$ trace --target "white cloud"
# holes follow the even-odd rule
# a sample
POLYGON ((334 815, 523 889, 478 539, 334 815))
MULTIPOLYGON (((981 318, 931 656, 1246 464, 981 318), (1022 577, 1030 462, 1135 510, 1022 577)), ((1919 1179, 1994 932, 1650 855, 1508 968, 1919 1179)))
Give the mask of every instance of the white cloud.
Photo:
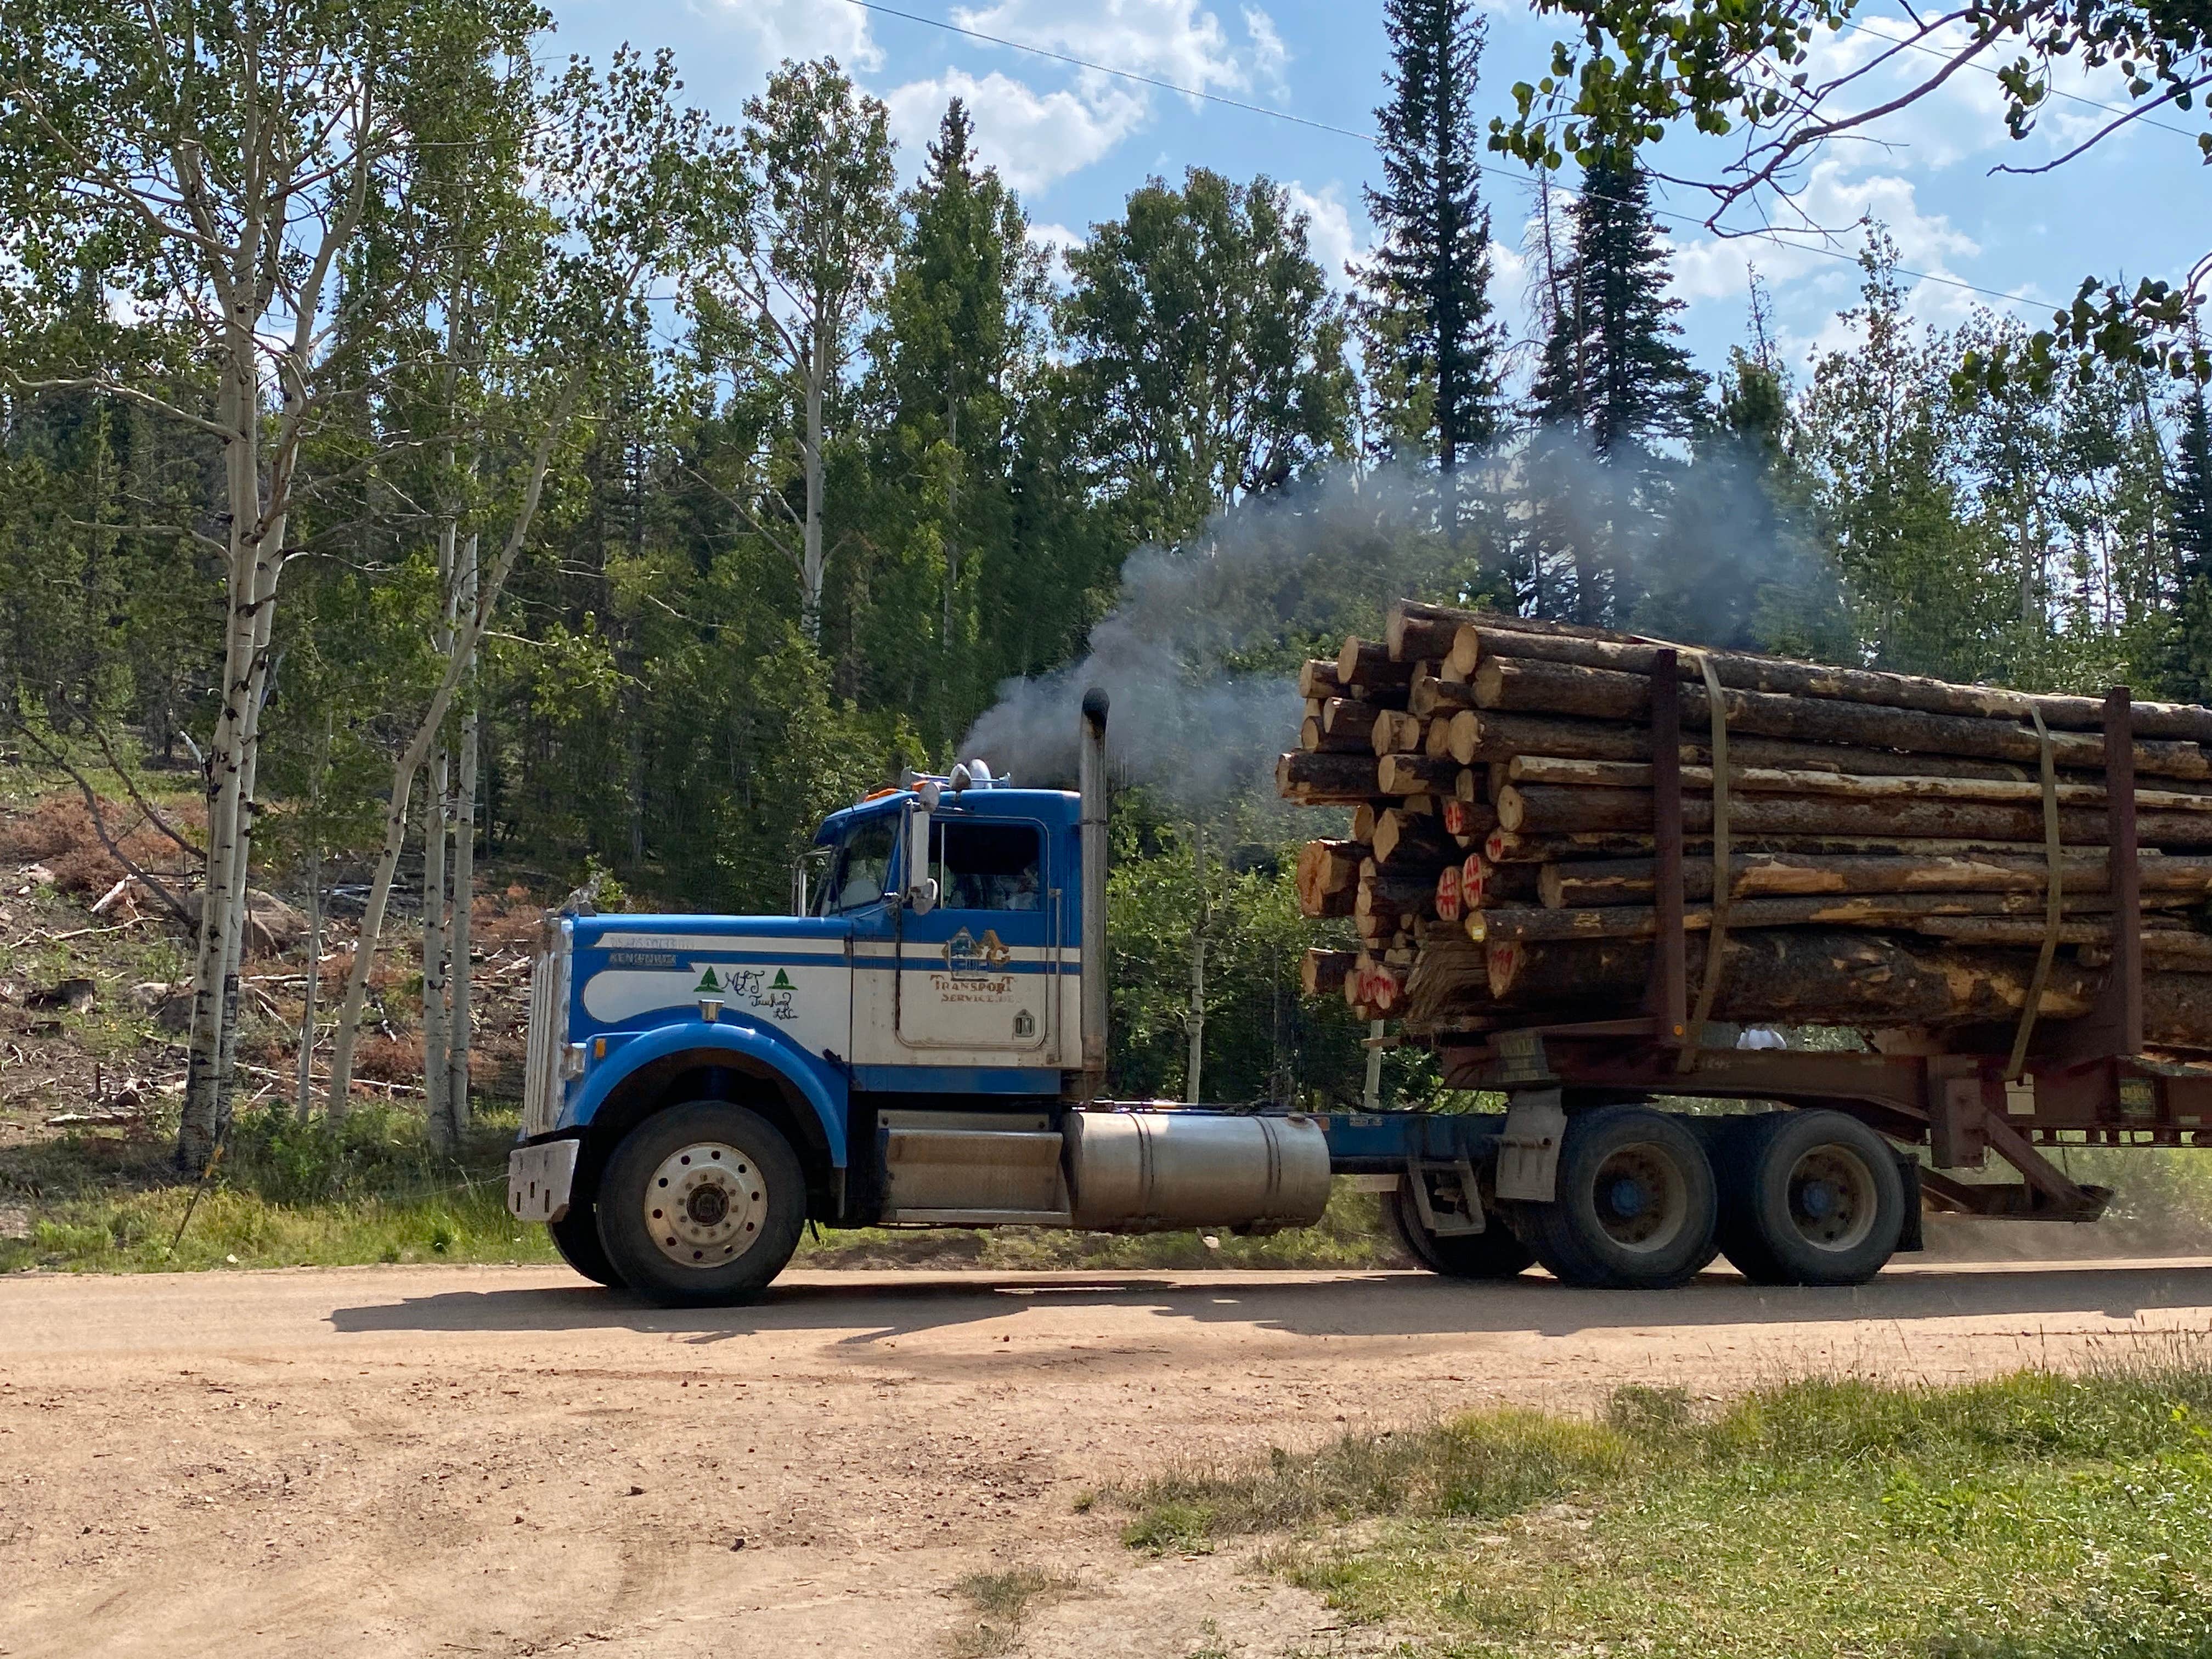
POLYGON ((1243 9, 1243 19, 1252 44, 1254 70, 1279 99, 1289 94, 1285 70, 1290 53, 1268 13, 1249 4, 1243 9))
MULTIPOLYGON (((1220 20, 1192 0, 1095 0, 1072 7, 1054 0, 1000 0, 988 8, 956 9, 952 18, 959 26, 1069 54, 1116 69, 1152 76, 1195 89, 1250 90, 1254 66, 1233 49, 1220 20)), ((1246 12, 1247 30, 1252 30, 1256 56, 1264 59, 1267 46, 1252 21, 1258 17, 1279 53, 1282 46, 1266 13, 1253 9, 1246 12)))
POLYGON ((996 70, 980 79, 956 69, 933 79, 905 83, 885 94, 892 129, 911 167, 918 167, 924 146, 933 137, 949 99, 963 99, 974 121, 978 153, 1018 191, 1035 191, 1099 159, 1140 125, 1147 111, 1146 100, 1115 84, 1044 93, 996 70))
POLYGON ((1331 182, 1317 192, 1310 191, 1300 182, 1293 179, 1282 185, 1292 210, 1307 216, 1310 250, 1334 288, 1345 291, 1352 285, 1345 270, 1348 262, 1364 257, 1371 243, 1353 224, 1349 210, 1341 198, 1339 185, 1331 182))
POLYGON ((872 70, 881 65, 884 55, 870 33, 868 13, 839 0, 713 0, 702 9, 707 15, 729 20, 753 37, 764 60, 772 65, 787 58, 809 58, 832 55, 847 70, 872 70))
POLYGON ((1692 302, 1712 300, 1742 301, 1747 294, 1747 266, 1755 265, 1762 276, 1777 288, 1808 278, 1834 277, 1830 286, 1856 287, 1858 273, 1850 263, 1864 246, 1864 222, 1875 220, 1885 227, 1898 249, 1901 265, 1952 276, 1948 263, 1978 254, 1978 245, 1943 215, 1922 212, 1912 180, 1892 173, 1850 178, 1843 161, 1817 162, 1795 204, 1772 216, 1778 228, 1796 223, 1817 228, 1774 240, 1760 237, 1678 240, 1672 264, 1676 294, 1692 302))

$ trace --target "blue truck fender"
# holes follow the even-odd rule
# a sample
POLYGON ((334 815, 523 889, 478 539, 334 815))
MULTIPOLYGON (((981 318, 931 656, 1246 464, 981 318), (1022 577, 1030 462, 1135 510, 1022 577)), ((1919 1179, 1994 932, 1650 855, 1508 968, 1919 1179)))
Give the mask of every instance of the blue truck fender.
POLYGON ((653 1030, 623 1042, 588 1070, 580 1088, 562 1116, 566 1126, 587 1127, 605 1103, 632 1078, 655 1063, 680 1054, 727 1054, 736 1069, 783 1085, 813 1112, 832 1168, 842 1170, 848 1163, 845 1124, 848 1087, 845 1078, 831 1066, 780 1036, 754 1026, 737 1023, 690 1021, 653 1030))

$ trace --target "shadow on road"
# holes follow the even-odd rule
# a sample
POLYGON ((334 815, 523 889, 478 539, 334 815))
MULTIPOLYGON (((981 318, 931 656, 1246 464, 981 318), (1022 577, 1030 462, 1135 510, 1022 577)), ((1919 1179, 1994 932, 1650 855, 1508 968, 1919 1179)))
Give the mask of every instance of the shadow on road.
POLYGON ((730 1309, 668 1310, 588 1285, 453 1292, 336 1309, 330 1320, 339 1333, 636 1330, 712 1341, 773 1331, 842 1332, 850 1345, 1006 1317, 1024 1309, 1100 1307, 1151 1311, 1164 1319, 1231 1324, 1312 1336, 1386 1337, 1528 1332, 1558 1336, 1651 1325, 1670 1328, 2075 1314, 2128 1320, 2160 1310, 2212 1308, 2212 1266, 2153 1264, 2086 1265, 2023 1270, 1932 1271, 1887 1275, 1860 1288, 1830 1290, 1760 1287, 1716 1273, 1678 1291, 1648 1292, 1577 1290, 1534 1275, 1501 1284, 1471 1284, 1410 1273, 1251 1282, 1153 1273, 934 1276, 878 1273, 779 1284, 760 1304, 730 1309))

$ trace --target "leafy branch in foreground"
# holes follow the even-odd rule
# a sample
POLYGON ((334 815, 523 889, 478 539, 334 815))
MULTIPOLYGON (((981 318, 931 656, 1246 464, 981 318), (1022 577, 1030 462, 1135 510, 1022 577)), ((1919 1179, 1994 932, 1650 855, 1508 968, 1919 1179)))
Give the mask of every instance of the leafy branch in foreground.
MULTIPOLYGON (((1831 140, 1880 138, 1886 123, 1939 93, 1963 73, 1990 74, 1999 82, 2004 129, 2014 142, 2030 138, 2054 100, 2072 97, 2054 84, 2064 66, 2117 70, 2128 100, 2086 136, 2043 162, 1996 170, 2033 174, 2062 167, 2118 131, 2146 123, 2177 131, 2162 116, 2194 111, 2212 75, 2212 18, 2200 7, 2157 0, 1972 0, 1937 13, 1915 14, 1894 33, 1857 21, 1857 0, 1537 0, 1538 9, 1571 20, 1582 38, 1554 43, 1548 74, 1515 86, 1516 117, 1493 121, 1491 148, 1547 170, 1605 143, 1654 142, 1684 119, 1711 137, 1741 136, 1741 149, 1714 177, 1672 179, 1705 193, 1711 205, 1705 222, 1719 235, 1742 232, 1723 222, 1738 205, 1795 195, 1813 159, 1831 140), (1831 54, 1828 42, 1847 30, 1878 41, 1871 53, 1831 54)), ((2128 291, 2119 282, 2087 276, 2072 301, 2017 350, 1969 360, 1964 373, 1993 386, 2016 374, 2044 385, 2068 357, 2138 362, 2201 380, 2212 377, 2212 357, 2184 325, 2212 277, 2212 250, 2205 251, 2178 284, 2147 279, 2128 291)), ((2194 136, 2212 164, 2212 129, 2194 136)), ((1797 209, 1801 230, 1820 230, 1797 209)))

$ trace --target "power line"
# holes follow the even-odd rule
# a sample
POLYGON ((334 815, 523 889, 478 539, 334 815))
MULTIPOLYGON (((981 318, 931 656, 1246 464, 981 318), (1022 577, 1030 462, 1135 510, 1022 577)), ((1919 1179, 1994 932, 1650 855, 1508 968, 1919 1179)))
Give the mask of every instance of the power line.
MULTIPOLYGON (((1893 36, 1858 21, 1846 19, 1838 21, 1840 28, 1872 36, 1892 46, 1946 59, 1952 55, 1923 41, 1893 36)), ((2049 88, 2048 95, 2113 115, 2130 115, 2130 109, 2053 87, 2049 88)), ((2136 125, 2148 125, 2174 135, 2194 139, 2199 137, 2195 131, 2147 115, 2136 116, 2136 125)), ((1986 64, 1974 62, 1963 66, 1994 78, 2002 79, 2000 70, 1986 64)))
MULTIPOLYGON (((1377 146, 1375 135, 1106 64, 884 4, 878 0, 844 0, 856 8, 1152 88, 1377 146)), ((1896 266, 1897 275, 1972 294, 2010 306, 2031 306, 2048 311, 2053 302, 2031 295, 2006 293, 1953 276, 1896 266)), ((1764 240, 1779 246, 1856 264, 1858 255, 1817 242, 1794 240, 1784 233, 1765 229, 1714 234, 1724 240, 1764 240)), ((1477 173, 1534 191, 1540 183, 1522 174, 1480 162, 1468 163, 1477 173)), ((1704 230, 1710 227, 1698 216, 1655 206, 1649 209, 1654 216, 1704 230)), ((1562 194, 1577 199, 1594 193, 1564 185, 1552 185, 1562 194)))

